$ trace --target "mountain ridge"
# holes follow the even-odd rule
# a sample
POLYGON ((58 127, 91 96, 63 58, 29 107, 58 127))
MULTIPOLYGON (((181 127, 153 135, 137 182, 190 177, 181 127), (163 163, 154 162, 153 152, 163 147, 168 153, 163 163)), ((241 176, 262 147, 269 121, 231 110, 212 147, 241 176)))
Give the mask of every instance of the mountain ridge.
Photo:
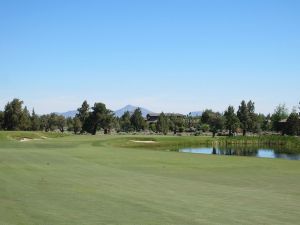
MULTIPOLYGON (((154 113, 154 112, 148 109, 142 107, 136 106, 134 106, 129 104, 125 106, 124 107, 114 111, 115 116, 117 117, 121 117, 124 113, 128 111, 128 112, 133 113, 135 109, 140 108, 142 113, 142 116, 145 117, 150 113, 154 113)), ((72 118, 76 116, 77 112, 77 110, 70 110, 66 112, 60 112, 62 113, 56 112, 55 113, 55 114, 64 116, 66 118, 70 117, 72 118)), ((191 116, 193 117, 200 116, 202 115, 202 111, 192 111, 194 112, 190 112, 191 116)))

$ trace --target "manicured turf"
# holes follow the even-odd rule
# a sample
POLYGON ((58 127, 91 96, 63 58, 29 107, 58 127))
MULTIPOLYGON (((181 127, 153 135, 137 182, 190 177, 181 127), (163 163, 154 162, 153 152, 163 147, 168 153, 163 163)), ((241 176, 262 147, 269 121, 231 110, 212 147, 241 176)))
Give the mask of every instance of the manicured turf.
POLYGON ((141 140, 146 138, 132 136, 128 137, 112 136, 73 136, 59 137, 52 135, 26 133, 26 135, 35 135, 52 138, 25 142, 16 141, 24 134, 0 132, 0 225, 94 225, 103 224, 148 225, 229 224, 277 224, 300 224, 300 161, 290 161, 286 160, 187 154, 170 151, 159 151, 163 148, 168 149, 167 142, 193 144, 208 141, 200 137, 156 137, 151 139, 158 141, 150 148, 147 144, 135 143, 131 140, 141 140))

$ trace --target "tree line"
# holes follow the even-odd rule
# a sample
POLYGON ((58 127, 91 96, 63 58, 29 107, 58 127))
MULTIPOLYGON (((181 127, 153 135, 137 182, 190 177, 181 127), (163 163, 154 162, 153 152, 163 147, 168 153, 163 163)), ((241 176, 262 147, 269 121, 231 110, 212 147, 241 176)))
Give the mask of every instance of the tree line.
POLYGON ((141 110, 138 108, 132 113, 126 112, 119 118, 114 115, 113 111, 107 109, 105 104, 101 103, 96 103, 91 107, 86 100, 82 104, 77 110, 77 115, 73 118, 65 118, 64 116, 53 113, 44 115, 37 115, 33 109, 31 113, 26 106, 23 107, 24 102, 18 99, 14 99, 5 105, 4 111, 0 111, 0 130, 4 130, 13 131, 17 130, 32 131, 58 131, 62 132, 69 131, 79 134, 88 133, 94 135, 100 130, 107 134, 113 130, 117 132, 133 132, 148 131, 162 134, 188 132, 199 134, 203 132, 211 132, 214 137, 216 134, 233 136, 237 133, 241 133, 245 135, 249 132, 253 133, 270 132, 278 132, 289 135, 300 135, 300 122, 299 118, 300 104, 298 113, 294 108, 290 114, 285 105, 281 104, 276 107, 273 114, 266 115, 255 112, 255 103, 252 101, 242 101, 236 111, 233 106, 229 106, 223 113, 208 109, 203 112, 201 116, 194 117, 189 114, 185 116, 179 116, 175 114, 167 114, 163 113, 159 114, 157 121, 149 123, 143 118, 141 110))

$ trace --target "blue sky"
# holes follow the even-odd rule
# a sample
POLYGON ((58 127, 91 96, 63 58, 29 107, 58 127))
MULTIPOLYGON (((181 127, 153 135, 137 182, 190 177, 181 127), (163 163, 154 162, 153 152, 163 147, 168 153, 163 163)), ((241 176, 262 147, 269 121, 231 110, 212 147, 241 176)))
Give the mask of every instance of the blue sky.
POLYGON ((278 103, 286 103, 290 109, 300 101, 300 1, 280 0, 241 1, 235 0, 183 0, 119 1, 115 0, 105 1, 46 0, 40 1, 0 1, 0 108, 4 107, 5 103, 15 97, 21 98, 29 108, 35 107, 38 113, 75 109, 86 99, 91 103, 98 101, 105 102, 110 109, 117 109, 127 104, 140 105, 155 111, 176 112, 186 113, 209 108, 222 111, 230 104, 236 107, 242 99, 255 101, 257 111, 265 113, 272 112, 278 103))

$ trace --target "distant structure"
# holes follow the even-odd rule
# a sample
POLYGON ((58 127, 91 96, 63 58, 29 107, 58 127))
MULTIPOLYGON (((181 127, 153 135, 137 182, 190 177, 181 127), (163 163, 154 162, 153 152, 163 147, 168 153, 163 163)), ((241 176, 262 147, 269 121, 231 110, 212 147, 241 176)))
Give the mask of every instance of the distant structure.
MULTIPOLYGON (((149 124, 157 123, 158 119, 160 115, 160 113, 149 113, 148 115, 147 113, 146 120, 149 124)), ((166 113, 165 115, 168 117, 174 117, 181 118, 185 117, 185 115, 177 113, 166 113)))
POLYGON ((282 134, 283 135, 284 135, 284 131, 286 130, 287 123, 287 119, 283 119, 278 122, 278 127, 280 131, 282 134))
MULTIPOLYGON (((280 133, 281 131, 282 135, 284 135, 287 127, 287 123, 288 119, 283 119, 278 122, 280 133)), ((298 118, 300 119, 300 112, 298 118)))
POLYGON ((150 123, 156 123, 160 114, 158 113, 149 113, 148 115, 147 113, 146 120, 149 124, 150 123))

